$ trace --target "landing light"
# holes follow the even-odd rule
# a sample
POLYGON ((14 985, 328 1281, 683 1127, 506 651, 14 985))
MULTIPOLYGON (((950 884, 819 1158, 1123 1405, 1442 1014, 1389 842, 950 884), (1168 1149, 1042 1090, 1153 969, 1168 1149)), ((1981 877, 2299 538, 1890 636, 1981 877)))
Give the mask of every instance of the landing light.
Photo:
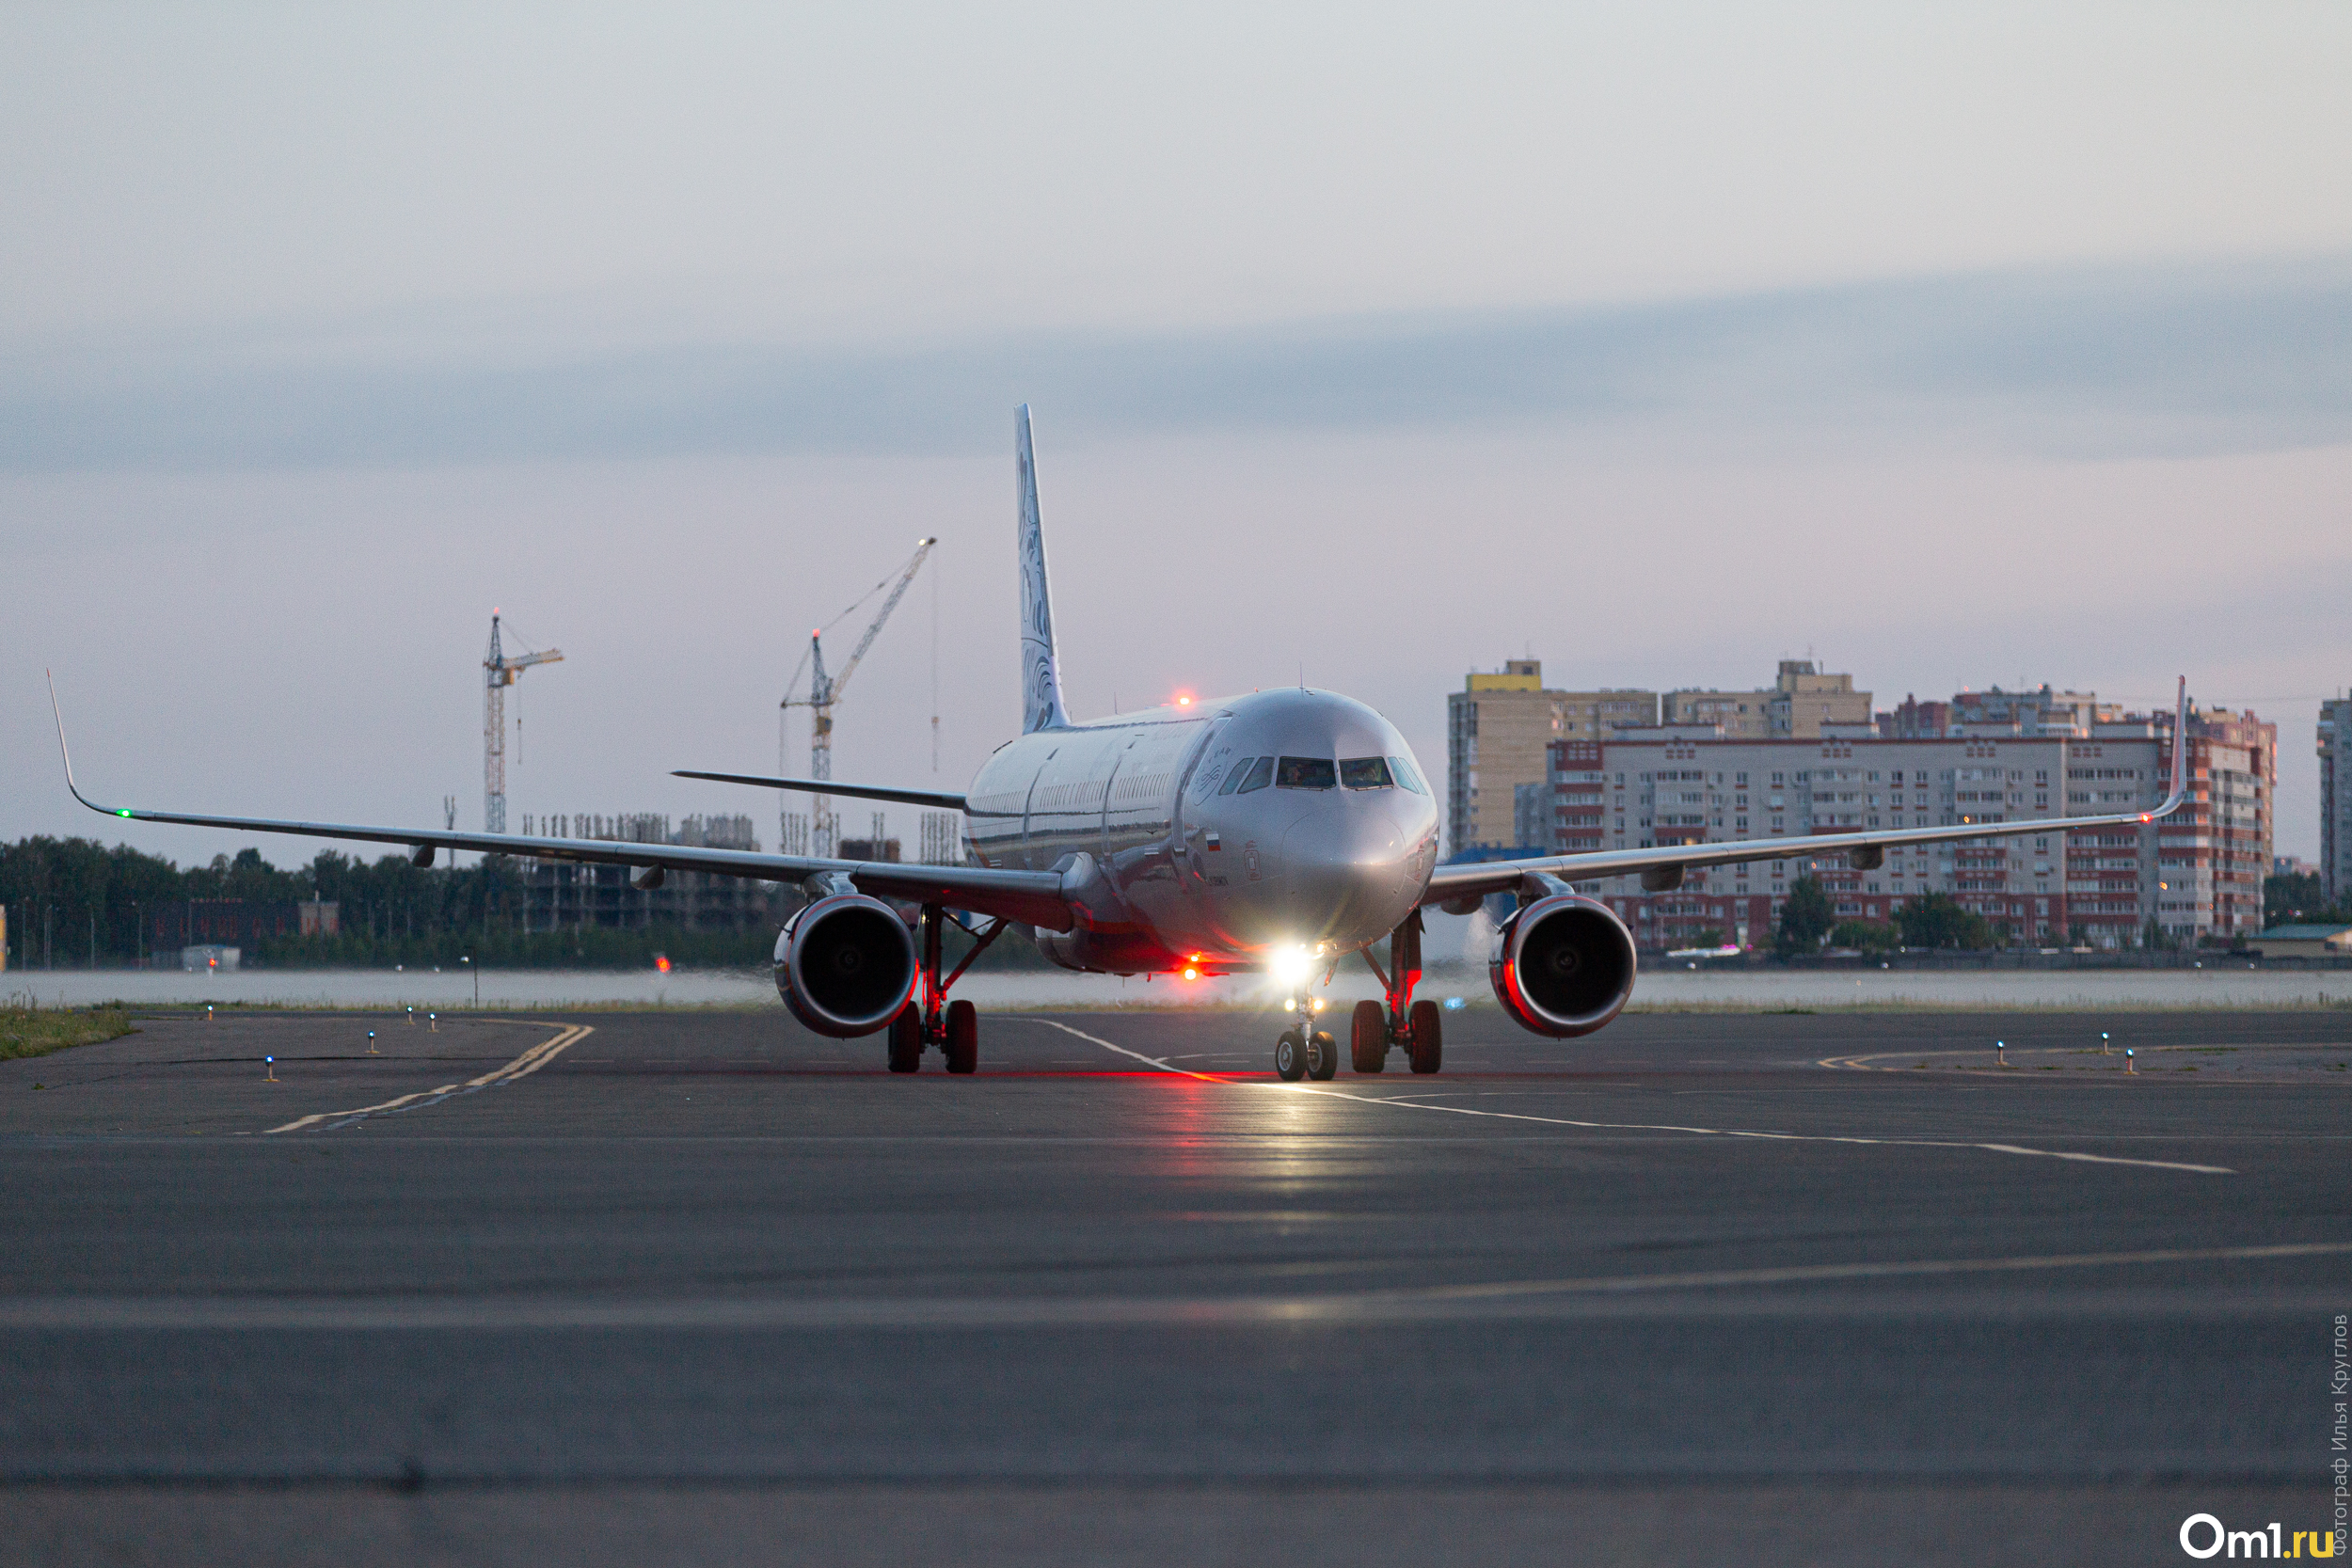
POLYGON ((1267 961, 1268 972, 1273 978, 1288 986, 1295 987, 1303 984, 1311 973, 1313 965, 1312 956, 1302 946, 1294 944, 1275 949, 1269 956, 1267 961))

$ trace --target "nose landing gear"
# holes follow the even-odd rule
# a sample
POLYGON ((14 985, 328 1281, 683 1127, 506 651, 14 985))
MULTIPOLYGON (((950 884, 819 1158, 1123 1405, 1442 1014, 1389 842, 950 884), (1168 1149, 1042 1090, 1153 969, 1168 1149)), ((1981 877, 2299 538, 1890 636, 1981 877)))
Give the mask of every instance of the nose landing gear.
POLYGON ((946 913, 941 906, 926 905, 919 911, 920 958, 917 994, 887 1027, 888 1067, 893 1073, 917 1073, 926 1049, 939 1048, 950 1074, 970 1074, 977 1070, 978 1046, 977 1009, 966 1000, 946 1001, 946 991, 1009 925, 999 917, 981 932, 973 949, 944 980, 940 976, 942 925, 946 913))
POLYGON ((1337 1043, 1331 1032, 1314 1029, 1311 1013, 1301 1023, 1285 1030, 1279 1039, 1276 1051, 1276 1068, 1279 1076, 1286 1082, 1295 1082, 1303 1078, 1320 1082, 1334 1078, 1338 1065, 1337 1043))

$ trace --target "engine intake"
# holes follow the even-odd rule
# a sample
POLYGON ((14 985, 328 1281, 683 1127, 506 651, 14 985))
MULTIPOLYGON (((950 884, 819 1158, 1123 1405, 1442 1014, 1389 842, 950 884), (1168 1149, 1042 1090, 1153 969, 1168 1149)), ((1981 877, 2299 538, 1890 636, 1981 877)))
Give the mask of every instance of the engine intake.
POLYGON ((1635 944, 1626 927, 1606 906, 1582 895, 1562 895, 1541 899, 1513 913, 1497 931, 1490 959, 1490 978, 1504 1010, 1527 1030, 1556 1037, 1572 1037, 1595 1032, 1613 1020, 1630 996, 1636 973, 1635 944))
POLYGON ((887 904, 865 895, 848 894, 821 898, 795 913, 784 926, 775 947, 774 967, 777 990, 795 1017, 813 1031, 834 1037, 861 1037, 884 1027, 906 1006, 917 979, 918 960, 914 939, 906 922, 887 904))

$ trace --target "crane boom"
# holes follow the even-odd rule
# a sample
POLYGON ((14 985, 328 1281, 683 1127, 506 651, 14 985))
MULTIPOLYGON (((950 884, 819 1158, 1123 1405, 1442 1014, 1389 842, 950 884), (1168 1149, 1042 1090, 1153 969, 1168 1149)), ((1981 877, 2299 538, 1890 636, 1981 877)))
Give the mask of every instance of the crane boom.
POLYGON ((830 694, 835 701, 886 622, 906 593, 937 540, 933 537, 923 539, 875 617, 866 630, 848 662, 832 681, 830 694))
MULTIPOLYGON (((811 634, 808 660, 811 668, 810 695, 797 700, 787 693, 779 707, 807 706, 812 709, 810 778, 829 780, 834 705, 938 541, 935 537, 925 537, 899 574, 883 603, 865 631, 850 657, 836 675, 827 673, 821 643, 822 628, 811 634)), ((829 858, 835 849, 830 797, 819 795, 811 801, 812 853, 829 858)), ((784 767, 785 739, 780 733, 779 766, 784 767)), ((789 830, 780 823, 780 849, 789 830)))

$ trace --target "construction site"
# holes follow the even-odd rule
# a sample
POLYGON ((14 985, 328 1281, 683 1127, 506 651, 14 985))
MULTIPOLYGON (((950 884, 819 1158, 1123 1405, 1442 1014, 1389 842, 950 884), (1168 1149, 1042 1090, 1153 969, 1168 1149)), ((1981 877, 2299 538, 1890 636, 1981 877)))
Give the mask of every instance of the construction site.
MULTIPOLYGON (((788 855, 894 863, 905 858, 901 838, 890 834, 885 813, 872 812, 865 837, 844 837, 840 816, 821 785, 831 778, 834 711, 852 677, 938 542, 925 537, 909 560, 811 637, 779 704, 779 774, 788 774, 793 709, 810 711, 809 759, 806 773, 776 781, 787 802, 805 795, 807 810, 779 809, 777 851, 788 855), (844 664, 829 673, 823 640, 826 632, 879 595, 886 595, 844 664)), ((662 927, 702 931, 741 931, 781 922, 800 901, 798 885, 687 872, 631 874, 629 868, 523 856, 522 935, 588 927, 641 931, 662 927)), ((748 815, 691 816, 675 824, 665 814, 642 812, 523 816, 519 835, 760 850, 748 815)), ((485 827, 491 833, 507 831, 505 694, 526 669, 562 661, 559 649, 509 651, 501 612, 494 610, 485 668, 485 827)), ((918 859, 929 864, 960 860, 960 821, 951 811, 920 813, 918 859)), ((935 712, 930 721, 935 752, 939 721, 935 712)), ((444 802, 453 828, 456 801, 444 802)))

